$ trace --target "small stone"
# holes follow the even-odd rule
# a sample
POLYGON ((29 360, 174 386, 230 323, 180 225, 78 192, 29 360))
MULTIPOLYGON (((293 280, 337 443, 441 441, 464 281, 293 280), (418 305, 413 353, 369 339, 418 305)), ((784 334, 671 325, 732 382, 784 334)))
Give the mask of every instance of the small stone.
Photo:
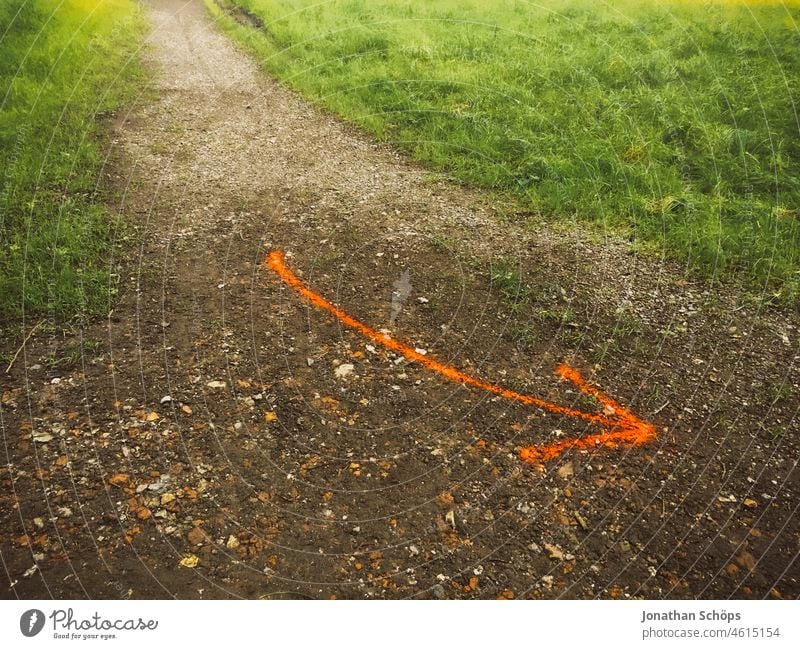
POLYGON ((165 396, 160 399, 160 404, 162 404, 162 405, 167 403, 172 402, 172 397, 168 395, 165 396))
POLYGON ((167 484, 161 481, 151 483, 147 485, 148 490, 158 493, 163 492, 167 488, 167 484))
POLYGON ((230 535, 227 540, 226 547, 230 549, 235 549, 239 547, 240 543, 238 539, 235 535, 230 535))
POLYGON ((563 465, 557 470, 557 475, 561 478, 568 478, 574 476, 574 471, 572 462, 568 462, 563 465))
POLYGON ((546 575, 541 578, 541 580, 543 584, 546 588, 551 589, 553 586, 554 581, 554 577, 551 575, 546 575))
POLYGON ((193 545, 202 545, 207 542, 208 536, 202 528, 198 527, 194 527, 187 535, 188 541, 193 545))
POLYGON ((211 388, 216 389, 224 388, 228 385, 225 381, 217 380, 213 380, 208 382, 207 381, 206 385, 211 388))
POLYGON ((558 561, 564 561, 564 554, 562 550, 556 545, 548 543, 544 543, 544 549, 547 551, 549 558, 558 561))
POLYGON ((755 559, 751 553, 744 551, 736 558, 736 563, 743 568, 751 572, 755 569, 757 563, 755 559))
POLYGON ((33 434, 32 438, 34 442, 40 443, 44 444, 49 442, 53 439, 53 435, 45 432, 38 432, 33 434))
POLYGON ((433 587, 432 592, 436 599, 443 599, 447 596, 444 588, 441 584, 437 584, 433 587))
POLYGON ((416 545, 412 544, 408 547, 409 552, 412 557, 414 556, 418 556, 420 554, 420 550, 419 549, 416 545))
POLYGON ((354 372, 355 368, 353 364, 347 363, 343 363, 335 369, 334 373, 337 378, 344 378, 348 376, 354 372))
POLYGON ((192 554, 188 554, 181 559, 179 563, 181 567, 189 568, 193 568, 197 566, 199 562, 199 558, 195 555, 192 554))

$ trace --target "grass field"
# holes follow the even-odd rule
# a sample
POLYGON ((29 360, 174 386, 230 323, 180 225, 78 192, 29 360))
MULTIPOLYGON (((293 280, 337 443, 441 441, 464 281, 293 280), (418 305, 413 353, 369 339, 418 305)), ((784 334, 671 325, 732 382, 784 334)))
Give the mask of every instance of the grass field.
POLYGON ((491 189, 521 202, 531 213, 562 221, 584 219, 623 233, 646 247, 655 247, 709 276, 737 277, 756 289, 792 300, 800 287, 800 10, 797 2, 731 2, 540 0, 534 3, 517 0, 392 0, 234 0, 205 0, 226 28, 253 49, 269 71, 321 104, 459 180, 491 189))
POLYGON ((103 209, 97 187, 97 175, 101 161, 97 118, 118 106, 135 91, 142 73, 134 54, 145 25, 135 0, 5 0, 0 3, 0 315, 7 319, 26 311, 62 317, 101 313, 109 304, 109 276, 107 257, 115 226, 103 209))

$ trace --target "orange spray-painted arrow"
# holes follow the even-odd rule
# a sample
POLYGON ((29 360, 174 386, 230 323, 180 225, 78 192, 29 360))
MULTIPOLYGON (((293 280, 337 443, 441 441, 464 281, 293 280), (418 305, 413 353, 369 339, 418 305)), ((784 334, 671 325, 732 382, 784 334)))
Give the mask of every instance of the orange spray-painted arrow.
POLYGON ((651 441, 656 435, 654 426, 644 421, 585 381, 577 370, 565 364, 560 365, 556 370, 557 375, 573 384, 582 392, 596 398, 605 408, 602 414, 580 411, 549 402, 534 396, 522 394, 468 375, 450 366, 432 359, 409 346, 394 339, 390 335, 379 332, 352 317, 306 286, 286 265, 283 252, 275 250, 269 253, 265 264, 280 277, 282 281, 315 306, 332 314, 341 322, 374 342, 400 354, 410 361, 416 362, 454 382, 481 389, 514 401, 543 409, 552 413, 579 418, 601 427, 600 433, 577 438, 566 439, 552 444, 522 448, 519 457, 530 462, 541 462, 557 457, 570 448, 584 449, 599 446, 615 448, 621 446, 637 446, 651 441))

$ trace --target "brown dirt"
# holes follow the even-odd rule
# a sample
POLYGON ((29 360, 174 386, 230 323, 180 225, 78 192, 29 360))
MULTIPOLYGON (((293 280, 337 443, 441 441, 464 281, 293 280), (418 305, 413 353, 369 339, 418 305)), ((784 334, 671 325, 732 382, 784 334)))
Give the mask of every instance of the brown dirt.
POLYGON ((155 100, 142 101, 112 124, 107 183, 119 199, 110 207, 136 226, 137 240, 122 263, 119 300, 107 320, 67 332, 37 331, 2 382, 2 429, 8 464, 0 470, 3 500, 0 553, 8 578, 3 597, 354 598, 656 598, 799 597, 800 590, 798 502, 798 318, 733 289, 691 281, 684 269, 634 252, 627 243, 580 227, 531 226, 488 196, 446 182, 323 113, 264 76, 252 61, 215 30, 200 3, 169 0, 151 8, 155 100), (285 289, 263 265, 265 251, 280 247, 309 284, 358 318, 476 376, 568 405, 593 407, 551 373, 566 358, 615 398, 658 426, 659 438, 644 448, 570 453, 539 468, 519 461, 518 448, 592 430, 588 426, 452 384, 369 343, 285 289), (342 362, 354 365, 350 376, 335 375, 342 362), (522 281, 502 275, 510 262, 522 281))

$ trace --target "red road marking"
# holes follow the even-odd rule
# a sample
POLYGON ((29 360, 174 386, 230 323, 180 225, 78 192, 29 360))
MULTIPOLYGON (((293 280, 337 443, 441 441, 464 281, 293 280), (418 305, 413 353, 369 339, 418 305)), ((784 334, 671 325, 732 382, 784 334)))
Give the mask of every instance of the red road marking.
POLYGON ((530 395, 525 395, 468 375, 455 368, 437 361, 394 339, 390 335, 379 332, 352 317, 306 286, 286 265, 283 252, 276 250, 269 253, 266 260, 266 266, 280 277, 282 281, 315 306, 333 315, 341 322, 374 342, 400 354, 410 361, 416 362, 454 382, 481 389, 494 394, 557 414, 579 418, 601 427, 601 432, 583 437, 569 438, 553 444, 525 447, 520 450, 520 457, 529 462, 542 462, 556 457, 571 448, 586 449, 601 446, 612 448, 623 446, 638 446, 655 439, 656 433, 653 425, 641 419, 596 388, 585 381, 579 371, 565 364, 560 365, 556 370, 557 375, 573 384, 582 392, 596 398, 604 407, 604 414, 590 413, 565 407, 530 395))

